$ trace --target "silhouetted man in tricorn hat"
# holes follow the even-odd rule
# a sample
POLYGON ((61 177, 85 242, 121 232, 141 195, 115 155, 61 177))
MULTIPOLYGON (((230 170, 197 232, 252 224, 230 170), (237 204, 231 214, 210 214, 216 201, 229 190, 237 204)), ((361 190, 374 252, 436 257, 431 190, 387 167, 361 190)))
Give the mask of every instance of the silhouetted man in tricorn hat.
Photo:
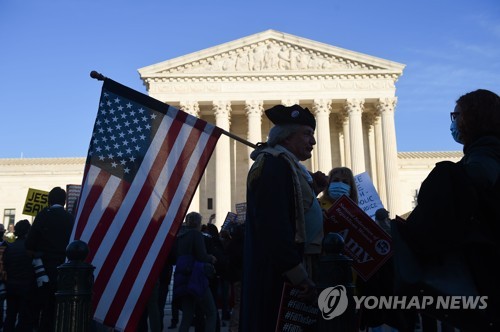
POLYGON ((267 143, 260 143, 256 150, 252 152, 251 157, 254 161, 247 178, 247 213, 245 229, 244 272, 242 283, 242 293, 240 331, 274 331, 277 323, 277 315, 284 283, 288 282, 300 288, 303 296, 311 299, 315 297, 315 286, 303 263, 304 248, 310 246, 320 246, 323 234, 321 209, 317 201, 315 189, 322 189, 326 184, 326 175, 320 172, 312 174, 300 162, 309 159, 316 141, 314 137, 316 122, 314 117, 309 110, 298 105, 289 106, 277 105, 265 111, 266 116, 276 125, 269 132, 267 143))

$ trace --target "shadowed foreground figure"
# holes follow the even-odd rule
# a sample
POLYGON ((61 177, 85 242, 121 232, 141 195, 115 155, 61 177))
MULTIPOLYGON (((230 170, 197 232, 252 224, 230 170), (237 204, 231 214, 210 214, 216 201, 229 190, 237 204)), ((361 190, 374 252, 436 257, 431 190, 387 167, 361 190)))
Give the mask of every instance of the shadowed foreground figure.
MULTIPOLYGON (((477 90, 463 95, 457 100, 455 109, 451 114, 451 133, 454 140, 463 145, 464 157, 457 163, 446 161, 438 163, 423 182, 418 195, 418 205, 412 212, 405 223, 393 223, 393 236, 399 234, 423 266, 442 264, 446 257, 458 257, 464 273, 452 273, 448 276, 442 273, 438 276, 449 285, 460 276, 471 274, 472 278, 460 283, 460 287, 454 287, 453 295, 463 295, 463 291, 476 292, 480 296, 488 296, 487 306, 486 310, 457 309, 446 312, 446 317, 439 311, 430 313, 464 331, 500 331, 500 286, 497 275, 491 270, 500 260, 500 210, 498 206, 500 199, 500 97, 489 90, 477 90), (472 283, 472 287, 465 287, 472 283)), ((403 272, 404 262, 400 264, 403 272)), ((452 268, 447 265, 447 272, 452 268)))
POLYGON ((265 111, 266 115, 275 125, 270 131, 268 141, 260 145, 250 156, 255 161, 249 172, 247 180, 247 215, 245 225, 244 251, 240 327, 240 331, 275 331, 283 284, 287 281, 299 287, 304 297, 312 300, 316 299, 315 285, 303 264, 304 251, 321 253, 321 243, 323 236, 322 213, 313 188, 314 178, 323 180, 320 186, 314 188, 321 190, 326 183, 326 176, 322 173, 311 174, 300 162, 310 158, 313 147, 316 143, 314 136, 315 122, 314 116, 308 110, 296 105, 289 107, 279 105, 265 111))

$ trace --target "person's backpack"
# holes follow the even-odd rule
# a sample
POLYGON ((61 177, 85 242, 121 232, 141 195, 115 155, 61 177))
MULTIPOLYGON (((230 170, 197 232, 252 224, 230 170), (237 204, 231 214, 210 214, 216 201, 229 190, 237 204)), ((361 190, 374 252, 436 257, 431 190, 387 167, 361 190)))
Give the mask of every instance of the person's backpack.
POLYGON ((392 236, 394 249, 395 283, 396 294, 416 296, 481 296, 488 295, 493 303, 487 307, 493 311, 477 310, 446 310, 432 311, 432 308, 426 309, 426 313, 462 328, 472 328, 468 323, 485 324, 483 331, 490 330, 490 323, 498 320, 492 313, 498 308, 499 290, 498 283, 490 277, 492 262, 500 260, 500 253, 498 241, 498 218, 490 197, 499 194, 498 185, 490 192, 478 190, 468 177, 462 164, 447 161, 438 163, 422 184, 418 198, 418 204, 406 221, 392 223, 392 236))

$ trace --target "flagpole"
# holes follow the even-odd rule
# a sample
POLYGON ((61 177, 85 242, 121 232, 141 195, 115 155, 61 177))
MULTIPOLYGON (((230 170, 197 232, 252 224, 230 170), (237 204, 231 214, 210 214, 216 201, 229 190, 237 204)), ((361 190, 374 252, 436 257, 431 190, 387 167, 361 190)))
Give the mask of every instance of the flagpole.
POLYGON ((222 129, 219 129, 223 132, 221 133, 224 134, 231 138, 232 138, 246 145, 255 149, 257 148, 257 145, 254 144, 244 139, 229 132, 222 129))
POLYGON ((99 73, 96 71, 91 71, 90 76, 92 78, 96 79, 100 81, 105 81, 103 80, 107 78, 106 77, 100 73, 99 73))
MULTIPOLYGON (((244 144, 252 148, 256 149, 257 147, 258 146, 246 140, 227 131, 221 128, 218 128, 223 132, 221 133, 244 144)), ((100 81, 104 81, 106 78, 105 76, 98 72, 93 70, 90 74, 90 77, 96 79, 100 81)))

